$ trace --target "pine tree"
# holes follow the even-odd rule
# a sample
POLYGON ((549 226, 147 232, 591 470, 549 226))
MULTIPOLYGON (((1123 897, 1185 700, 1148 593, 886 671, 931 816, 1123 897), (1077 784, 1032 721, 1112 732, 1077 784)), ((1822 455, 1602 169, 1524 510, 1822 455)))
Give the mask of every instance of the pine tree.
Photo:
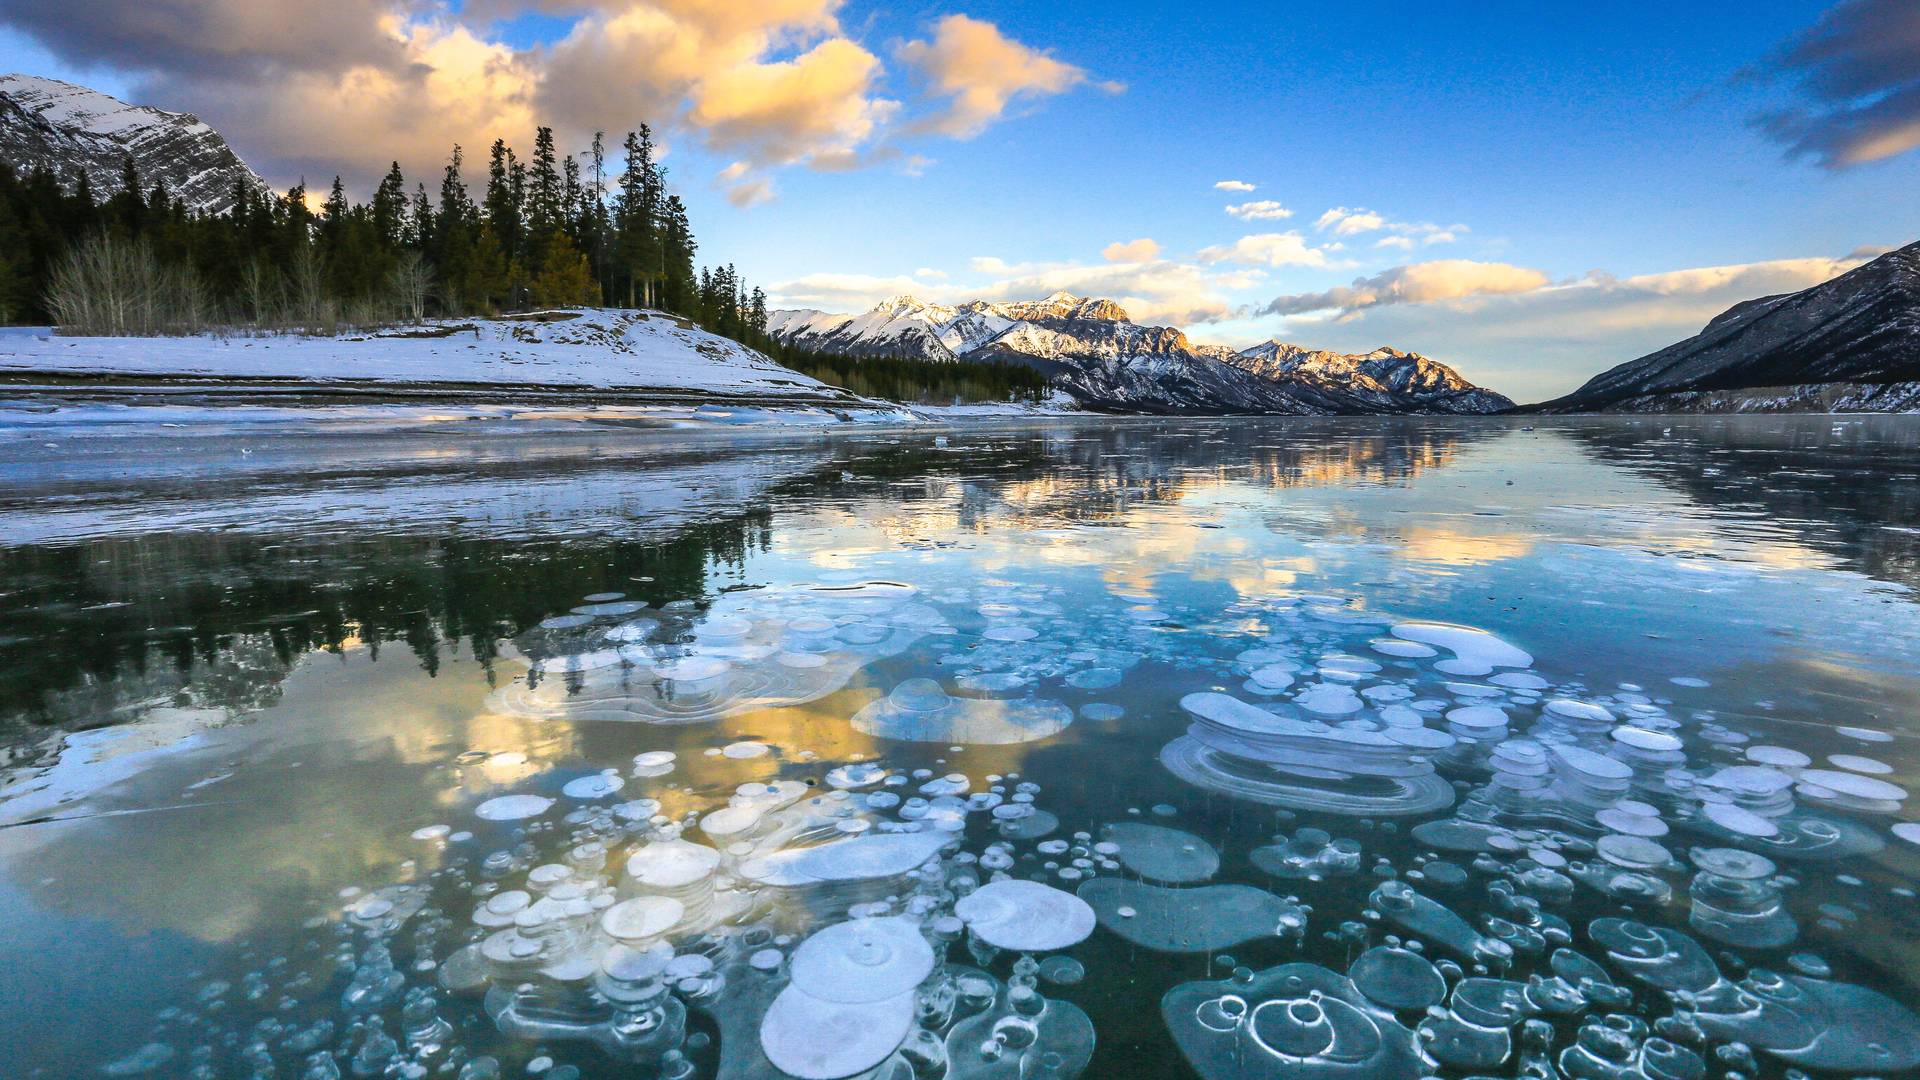
POLYGON ((406 201, 405 182, 398 162, 394 160, 375 192, 371 206, 372 223, 383 249, 390 251, 404 244, 406 201))

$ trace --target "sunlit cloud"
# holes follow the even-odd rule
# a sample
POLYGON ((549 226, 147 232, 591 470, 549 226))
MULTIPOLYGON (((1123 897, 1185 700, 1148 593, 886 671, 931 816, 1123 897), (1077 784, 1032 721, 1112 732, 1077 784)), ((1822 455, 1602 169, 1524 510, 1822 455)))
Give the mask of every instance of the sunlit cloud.
MULTIPOLYGON (((1090 80, 1086 71, 1005 36, 995 24, 955 13, 938 19, 931 40, 912 40, 899 47, 899 58, 925 75, 934 96, 948 101, 944 109, 915 123, 916 129, 964 139, 974 137, 1003 117, 1014 102, 1061 94, 1090 80)), ((1116 83, 1101 83, 1102 88, 1114 93, 1124 88, 1116 83)))
POLYGON ((1372 307, 1397 304, 1414 304, 1479 295, 1525 292, 1541 288, 1551 280, 1543 271, 1508 264, 1456 259, 1397 266, 1379 274, 1355 279, 1351 284, 1317 292, 1276 297, 1261 310, 1266 314, 1286 315, 1332 310, 1348 315, 1372 307))
POLYGON ((1213 185, 1214 189, 1227 192, 1244 193, 1256 190, 1256 185, 1238 180, 1220 180, 1213 185))
POLYGON ((1102 257, 1113 262, 1141 262, 1155 258, 1160 252, 1160 245, 1150 238, 1145 237, 1126 242, 1114 242, 1102 249, 1102 257))
POLYGON ((938 20, 929 40, 908 42, 899 52, 929 96, 909 102, 887 86, 896 75, 839 20, 843 0, 784 0, 747 4, 702 0, 479 0, 452 7, 409 0, 340 0, 321 11, 293 0, 107 0, 76 6, 45 0, 20 0, 0 8, 0 24, 16 26, 77 67, 110 66, 125 72, 145 102, 193 111, 223 131, 243 154, 277 181, 340 171, 364 186, 396 159, 412 174, 431 174, 457 142, 477 159, 495 137, 526 148, 536 124, 553 125, 566 152, 582 153, 595 130, 618 134, 650 122, 662 146, 688 141, 752 166, 754 174, 718 178, 736 205, 764 201, 774 189, 766 170, 797 166, 832 172, 889 163, 914 176, 931 162, 898 146, 903 135, 971 137, 1014 109, 1093 81, 1083 69, 1006 36, 991 22, 953 14, 938 20), (558 21, 559 30, 546 43, 516 44, 500 36, 500 26, 533 12, 558 21))

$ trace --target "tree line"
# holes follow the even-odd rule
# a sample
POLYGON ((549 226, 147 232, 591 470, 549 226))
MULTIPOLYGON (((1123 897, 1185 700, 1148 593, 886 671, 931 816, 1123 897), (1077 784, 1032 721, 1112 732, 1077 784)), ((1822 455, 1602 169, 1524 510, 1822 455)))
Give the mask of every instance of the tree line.
POLYGON ((434 187, 407 179, 395 161, 365 203, 350 200, 339 176, 320 200, 311 199, 303 182, 278 195, 238 178, 225 211, 198 213, 126 159, 115 191, 98 194, 85 171, 67 179, 43 167, 24 173, 0 161, 0 324, 57 324, 64 333, 144 336, 209 330, 328 333, 412 321, 574 305, 656 308, 694 320, 710 331, 758 349, 794 369, 868 396, 928 404, 1040 399, 1046 380, 1020 365, 829 356, 790 348, 769 335, 767 298, 730 264, 695 270, 696 243, 682 199, 668 191, 649 128, 643 125, 622 140, 615 170, 601 133, 584 154, 559 154, 551 127, 538 127, 530 160, 500 139, 491 144, 478 199, 468 185, 466 152, 454 145, 434 187))
MULTIPOLYGON (((0 162, 0 322, 54 322, 86 332, 167 333, 225 325, 320 331, 436 315, 473 315, 551 305, 600 304, 655 308, 697 319, 716 312, 722 301, 694 271, 695 241, 683 201, 667 190, 649 129, 644 125, 623 140, 619 168, 612 172, 602 134, 583 155, 558 153, 551 127, 538 128, 530 161, 499 139, 490 147, 479 199, 468 186, 464 148, 454 146, 433 191, 424 181, 410 185, 396 161, 366 202, 351 202, 339 177, 316 206, 302 183, 277 196, 237 178, 228 210, 197 214, 158 183, 146 184, 129 156, 116 190, 102 196, 81 172, 68 183, 44 167, 25 174, 0 162)), ((728 314, 737 321, 753 303, 729 270, 728 314)))

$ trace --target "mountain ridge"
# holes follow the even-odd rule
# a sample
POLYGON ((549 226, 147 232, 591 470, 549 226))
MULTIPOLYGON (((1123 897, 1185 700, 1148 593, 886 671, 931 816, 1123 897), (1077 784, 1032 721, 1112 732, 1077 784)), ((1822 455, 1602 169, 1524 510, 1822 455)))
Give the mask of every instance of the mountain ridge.
POLYGON ((0 160, 25 173, 44 166, 69 185, 77 173, 84 173, 97 196, 119 191, 124 162, 130 155, 144 186, 163 185, 169 194, 197 213, 220 213, 232 208, 235 183, 245 183, 263 194, 269 192, 266 182, 241 160, 216 130, 193 116, 130 103, 83 86, 55 79, 17 74, 0 74, 0 160))
POLYGON ((812 351, 856 357, 897 357, 1025 364, 1041 371, 1085 407, 1117 411, 1312 414, 1399 413, 1492 413, 1513 407, 1506 397, 1472 384, 1442 363, 1391 347, 1351 356, 1271 341, 1240 352, 1223 346, 1195 345, 1178 327, 1137 325, 1118 302, 1059 291, 1038 300, 996 301, 973 300, 953 305, 932 304, 909 294, 889 297, 861 314, 826 313, 817 309, 782 309, 770 313, 767 332, 783 344, 812 351))
MULTIPOLYGON (((1681 401, 1729 401, 1742 396, 1804 401, 1840 399, 1820 389, 1920 382, 1920 241, 1886 253, 1831 280, 1800 291, 1742 301, 1711 319, 1698 334, 1597 374, 1572 393, 1528 408, 1540 412, 1659 411, 1681 401)), ((1886 401, 1885 395, 1866 395, 1865 400, 1886 401)))

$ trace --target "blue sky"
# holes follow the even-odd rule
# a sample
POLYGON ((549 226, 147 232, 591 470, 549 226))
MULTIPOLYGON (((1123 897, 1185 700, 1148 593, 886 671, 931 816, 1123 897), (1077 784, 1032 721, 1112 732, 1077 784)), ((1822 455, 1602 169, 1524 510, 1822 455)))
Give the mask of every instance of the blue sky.
POLYGON ((1390 344, 1429 353, 1522 400, 1564 392, 1595 371, 1686 335, 1737 299, 1816 283, 1920 232, 1920 113, 1885 116, 1920 84, 1920 19, 1906 0, 1592 5, 1378 3, 1199 5, 985 2, 913 7, 813 0, 730 6, 703 0, 598 0, 575 7, 499 1, 456 9, 345 0, 327 15, 287 0, 173 0, 204 20, 195 37, 162 42, 169 29, 61 19, 53 0, 22 0, 0 35, 0 68, 63 76, 209 119, 276 184, 335 170, 364 185, 392 155, 414 172, 430 169, 453 137, 472 143, 539 118, 575 135, 644 115, 661 127, 674 182, 690 205, 705 258, 732 262, 781 301, 845 311, 909 289, 935 300, 1032 295, 1060 287, 1118 297, 1141 319, 1184 325, 1195 339, 1243 346, 1269 336, 1343 350, 1390 344), (308 20, 305 40, 278 41, 270 21, 234 15, 282 3, 308 20), (409 85, 424 64, 445 77, 409 85), (331 20, 316 47, 311 19, 331 20), (410 101, 438 107, 409 120, 410 101))

